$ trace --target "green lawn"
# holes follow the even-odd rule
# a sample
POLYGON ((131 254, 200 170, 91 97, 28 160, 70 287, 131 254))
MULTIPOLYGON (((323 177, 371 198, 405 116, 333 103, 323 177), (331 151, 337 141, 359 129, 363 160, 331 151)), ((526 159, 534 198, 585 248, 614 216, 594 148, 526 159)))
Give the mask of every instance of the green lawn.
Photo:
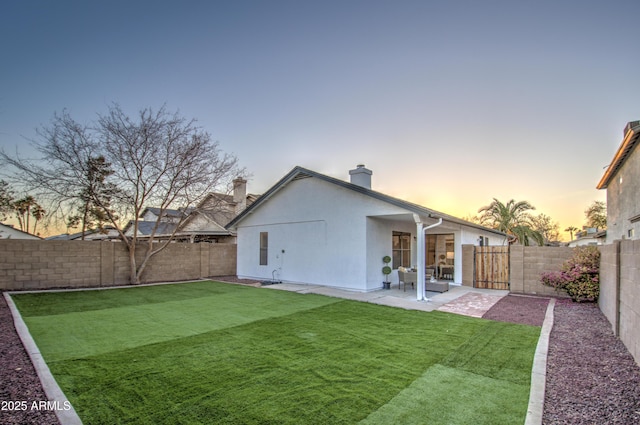
POLYGON ((356 424, 523 424, 527 408, 532 361, 539 332, 538 327, 501 323, 438 312, 425 313, 321 296, 211 282, 201 282, 110 290, 18 295, 12 296, 52 372, 85 424, 356 424))

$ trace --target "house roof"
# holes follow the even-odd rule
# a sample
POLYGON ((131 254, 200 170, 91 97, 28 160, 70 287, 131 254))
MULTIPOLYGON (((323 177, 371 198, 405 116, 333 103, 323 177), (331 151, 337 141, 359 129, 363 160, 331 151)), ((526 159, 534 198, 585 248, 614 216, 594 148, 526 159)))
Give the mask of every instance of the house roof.
MULTIPOLYGON (((164 209, 163 216, 168 217, 172 217, 179 218, 190 212, 188 208, 186 211, 183 209, 164 209)), ((157 216, 159 216, 161 212, 161 208, 155 207, 147 207, 141 212, 140 217, 144 216, 147 211, 152 213, 157 216)))
POLYGON ((623 165, 640 141, 640 121, 634 121, 628 123, 625 128, 625 132, 623 140, 611 162, 597 186, 597 189, 606 189, 611 181, 623 165))
MULTIPOLYGON (((1 234, 8 233, 14 233, 23 236, 22 238, 35 239, 42 239, 41 237, 21 230, 16 228, 12 225, 8 225, 3 223, 0 223, 0 239, 4 239, 6 238, 1 234)), ((7 239, 12 237, 10 236, 5 239, 7 239)))
MULTIPOLYGON (((143 236, 147 236, 150 235, 153 229, 156 224, 156 221, 137 221, 138 225, 138 233, 143 236)), ((158 227, 156 231, 156 236, 164 235, 168 235, 172 233, 176 228, 177 224, 173 223, 165 222, 159 222, 158 227)), ((129 229, 129 228, 133 227, 134 221, 130 221, 124 229, 125 234, 129 229)))
MULTIPOLYGON (((76 240, 82 238, 83 232, 78 232, 70 234, 69 233, 56 235, 52 236, 46 238, 46 240, 76 240)), ((84 234, 85 237, 93 235, 102 233, 106 237, 109 231, 115 230, 115 227, 111 226, 104 226, 104 232, 100 229, 90 229, 85 231, 84 234)))
POLYGON ((226 225, 226 229, 233 228, 249 214, 288 184, 293 181, 305 178, 313 177, 362 194, 405 209, 409 212, 424 216, 436 218, 441 218, 446 221, 487 231, 503 236, 506 236, 502 232, 460 219, 453 216, 406 201, 354 184, 338 179, 298 166, 292 170, 241 213, 226 225))
MULTIPOLYGON (((213 234, 230 235, 231 233, 225 227, 235 216, 235 211, 236 203, 232 195, 220 193, 210 193, 202 200, 180 227, 180 232, 185 234, 194 233, 213 234), (207 222, 206 228, 202 229, 193 229, 189 230, 189 226, 199 218, 204 218, 207 222)), ((246 205, 249 206, 260 196, 253 194, 247 194, 245 198, 246 205)))

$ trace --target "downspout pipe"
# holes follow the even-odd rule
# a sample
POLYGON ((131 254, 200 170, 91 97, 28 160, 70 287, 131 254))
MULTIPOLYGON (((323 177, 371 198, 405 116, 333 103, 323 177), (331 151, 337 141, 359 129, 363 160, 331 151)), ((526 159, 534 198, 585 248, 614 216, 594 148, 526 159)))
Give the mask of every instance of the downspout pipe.
POLYGON ((417 276, 417 301, 430 301, 425 295, 425 273, 426 269, 425 240, 425 235, 426 231, 441 225, 443 221, 442 217, 438 218, 437 222, 425 227, 420 216, 414 213, 413 215, 417 228, 417 261, 418 265, 417 276))

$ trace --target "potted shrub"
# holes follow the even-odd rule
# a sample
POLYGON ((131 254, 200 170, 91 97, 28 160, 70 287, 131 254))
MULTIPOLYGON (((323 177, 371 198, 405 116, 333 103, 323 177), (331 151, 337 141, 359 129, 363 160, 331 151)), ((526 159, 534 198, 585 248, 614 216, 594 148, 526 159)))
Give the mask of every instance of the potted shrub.
POLYGON ((383 289, 390 289, 390 283, 388 280, 388 275, 391 274, 392 270, 390 266, 388 265, 391 261, 391 258, 388 256, 384 256, 382 260, 385 265, 382 268, 382 272, 385 277, 385 279, 383 282, 383 289))

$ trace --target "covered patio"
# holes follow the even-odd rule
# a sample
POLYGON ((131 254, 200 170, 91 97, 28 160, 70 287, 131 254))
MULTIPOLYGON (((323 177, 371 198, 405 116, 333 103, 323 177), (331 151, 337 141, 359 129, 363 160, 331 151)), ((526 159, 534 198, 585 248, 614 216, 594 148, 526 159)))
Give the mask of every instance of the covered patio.
POLYGON ((462 245, 487 245, 491 243, 497 245, 503 242, 503 235, 444 214, 426 213, 419 208, 414 208, 418 210, 399 214, 377 215, 367 217, 367 241, 378 241, 378 243, 367 243, 368 288, 375 288, 379 278, 381 264, 379 259, 388 254, 391 259, 389 265, 392 271, 387 277, 393 289, 401 287, 403 293, 399 298, 412 297, 418 301, 423 301, 436 297, 442 292, 446 293, 447 288, 462 284, 462 245), (391 252, 389 252, 389 237, 391 241, 391 252))

